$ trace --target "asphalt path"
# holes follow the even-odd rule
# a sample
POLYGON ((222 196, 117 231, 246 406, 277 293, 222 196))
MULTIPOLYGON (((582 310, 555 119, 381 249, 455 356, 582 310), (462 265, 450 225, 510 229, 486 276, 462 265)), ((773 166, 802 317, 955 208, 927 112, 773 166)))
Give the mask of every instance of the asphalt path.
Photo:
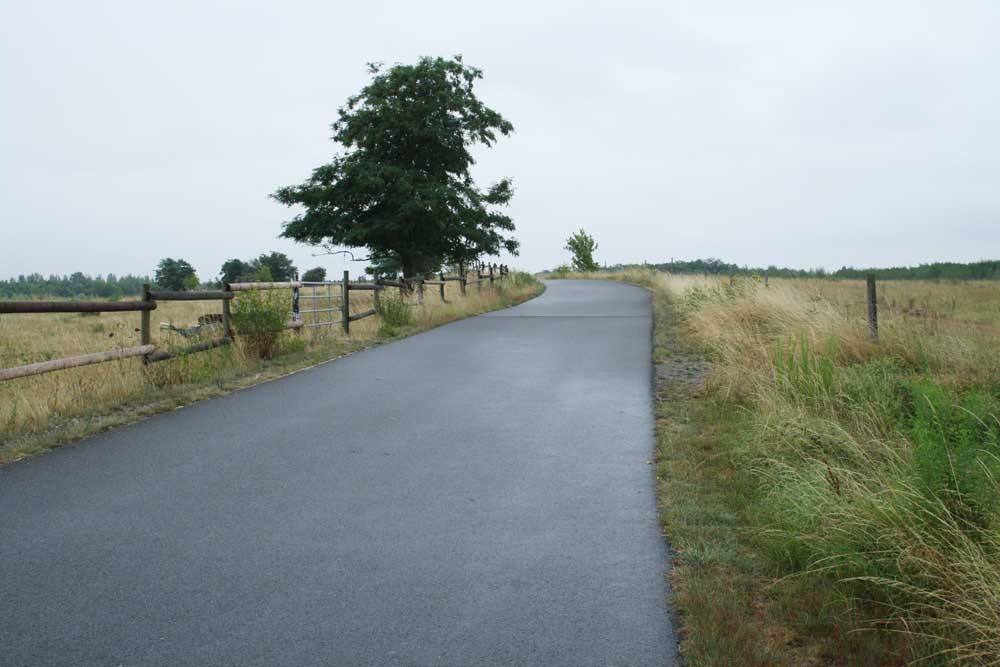
POLYGON ((542 296, 517 307, 457 322, 261 385, 157 416, 0 469, 0 665, 545 665, 602 666, 674 665, 677 653, 665 578, 669 555, 655 518, 650 304, 647 291, 600 281, 551 281, 542 296))

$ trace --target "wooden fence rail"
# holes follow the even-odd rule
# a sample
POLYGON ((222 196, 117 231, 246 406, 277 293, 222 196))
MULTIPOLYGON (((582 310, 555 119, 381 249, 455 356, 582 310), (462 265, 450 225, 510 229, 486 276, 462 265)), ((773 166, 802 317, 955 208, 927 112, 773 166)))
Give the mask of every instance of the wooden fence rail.
POLYGON ((153 363, 201 351, 203 351, 231 344, 233 339, 226 337, 196 343, 177 350, 166 350, 156 351, 148 355, 146 358, 147 363, 153 363))
POLYGON ((353 315, 348 316, 349 321, 355 321, 371 316, 377 315, 378 311, 373 308, 353 315))
POLYGON ((188 301, 233 299, 236 295, 231 291, 220 290, 222 291, 149 291, 150 298, 155 301, 188 301))
MULTIPOLYGON (((465 275, 451 277, 439 274, 438 280, 417 279, 413 281, 383 280, 372 282, 351 282, 348 271, 344 272, 338 296, 331 289, 335 283, 302 282, 298 280, 283 282, 252 282, 224 284, 221 290, 182 291, 154 290, 144 284, 140 299, 127 301, 0 301, 0 314, 122 312, 140 312, 140 345, 0 369, 0 380, 9 380, 48 372, 141 356, 145 365, 231 344, 234 337, 231 327, 231 303, 237 292, 255 290, 290 289, 294 292, 292 319, 283 327, 299 332, 306 327, 337 324, 336 322, 306 323, 301 319, 301 313, 341 312, 340 323, 344 332, 349 334, 350 322, 377 315, 380 311, 379 293, 390 286, 408 291, 416 287, 422 303, 424 285, 438 285, 441 299, 445 301, 445 281, 458 281, 463 295, 467 281, 478 283, 488 279, 493 284, 495 267, 491 266, 489 275, 479 274, 478 280, 468 281, 465 275), (150 311, 157 309, 157 301, 202 301, 215 300, 222 302, 222 337, 196 343, 179 349, 161 350, 151 340, 150 311), (375 308, 352 314, 350 310, 350 291, 373 291, 375 308), (340 295, 341 303, 338 307, 300 311, 299 298, 333 299, 340 295), (328 295, 300 295, 303 284, 310 287, 327 286, 328 295)), ((497 266, 499 280, 508 274, 507 267, 497 266)))
POLYGON ((0 370, 0 380, 7 380, 59 370, 105 362, 113 360, 146 355, 155 351, 156 347, 152 344, 81 355, 61 359, 29 364, 0 370))
POLYGON ((147 311, 156 309, 156 304, 148 301, 120 301, 112 302, 68 301, 0 301, 0 314, 35 313, 72 313, 95 312, 147 311))
POLYGON ((274 289, 284 289, 301 288, 303 284, 299 281, 294 281, 290 282, 261 282, 233 283, 229 284, 229 289, 233 291, 242 291, 274 289))

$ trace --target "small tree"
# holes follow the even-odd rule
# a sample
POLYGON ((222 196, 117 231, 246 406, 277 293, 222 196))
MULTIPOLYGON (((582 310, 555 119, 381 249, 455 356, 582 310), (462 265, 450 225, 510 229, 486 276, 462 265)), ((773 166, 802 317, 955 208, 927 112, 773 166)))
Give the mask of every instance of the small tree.
POLYGON ((571 235, 567 240, 567 244, 564 249, 572 252, 572 265, 574 270, 580 272, 587 272, 599 270, 599 266, 593 257, 593 253, 598 247, 597 242, 582 229, 576 233, 571 235))
POLYGON ((182 259, 164 258, 158 264, 155 274, 155 281, 156 285, 166 290, 181 291, 197 286, 198 280, 194 268, 186 261, 182 259))
POLYGON ((308 282, 321 282, 325 281, 326 275, 326 269, 322 267, 316 267, 306 271, 301 277, 301 280, 308 282))
POLYGON ((303 206, 305 211, 284 225, 283 237, 306 243, 367 248, 377 272, 399 267, 406 279, 435 270, 445 261, 467 261, 483 255, 496 255, 502 249, 516 255, 518 242, 506 234, 515 228, 510 218, 491 208, 508 204, 514 192, 507 178, 482 191, 473 180, 469 169, 474 161, 469 149, 476 144, 491 146, 498 136, 511 134, 513 126, 497 112, 484 105, 473 92, 474 82, 482 77, 482 71, 465 65, 460 56, 450 59, 424 57, 412 65, 397 65, 384 71, 379 64, 370 65, 371 81, 359 94, 348 99, 333 127, 334 138, 346 151, 315 170, 304 183, 279 189, 272 197, 289 206, 303 206))

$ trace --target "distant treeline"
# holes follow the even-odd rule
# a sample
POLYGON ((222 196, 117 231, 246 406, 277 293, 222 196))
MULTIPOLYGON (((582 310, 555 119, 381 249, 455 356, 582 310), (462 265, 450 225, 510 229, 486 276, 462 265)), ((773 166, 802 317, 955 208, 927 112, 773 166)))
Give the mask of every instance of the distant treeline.
POLYGON ((77 272, 70 275, 44 277, 40 274, 20 275, 16 279, 0 280, 0 298, 62 297, 66 298, 93 297, 112 299, 120 298, 124 296, 137 296, 141 294, 143 284, 153 282, 149 276, 137 276, 133 275, 117 276, 113 274, 90 276, 77 272))
POLYGON ((678 274, 743 275, 768 275, 772 277, 828 277, 850 279, 864 278, 867 273, 874 273, 878 279, 951 280, 977 280, 1000 279, 1000 260, 988 260, 970 263, 940 262, 909 267, 873 268, 862 268, 844 267, 832 272, 821 269, 796 269, 773 266, 765 267, 750 267, 727 263, 719 259, 710 258, 688 261, 675 261, 644 265, 634 264, 610 266, 605 270, 613 270, 643 266, 657 270, 678 274))
MULTIPOLYGON (((686 261, 640 264, 622 264, 605 267, 609 271, 645 266, 656 270, 680 274, 738 275, 768 275, 772 277, 827 277, 849 279, 863 278, 870 271, 879 279, 954 280, 1000 280, 1000 260, 988 260, 970 263, 940 262, 909 267, 869 268, 843 267, 831 273, 823 269, 796 269, 773 266, 765 267, 741 266, 712 258, 686 261)), ((90 276, 77 272, 70 275, 51 275, 47 277, 37 273, 0 281, 0 298, 62 297, 67 298, 99 297, 112 299, 140 295, 144 283, 155 283, 150 276, 125 275, 121 277, 113 274, 90 276)))

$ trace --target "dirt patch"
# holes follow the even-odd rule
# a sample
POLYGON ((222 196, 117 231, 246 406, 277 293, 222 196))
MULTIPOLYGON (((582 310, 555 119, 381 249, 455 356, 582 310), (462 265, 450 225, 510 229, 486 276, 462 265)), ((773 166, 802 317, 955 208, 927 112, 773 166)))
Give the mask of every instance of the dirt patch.
POLYGON ((656 364, 656 377, 658 386, 668 383, 676 382, 695 387, 700 386, 709 373, 710 366, 707 362, 684 356, 679 356, 667 359, 656 364))

